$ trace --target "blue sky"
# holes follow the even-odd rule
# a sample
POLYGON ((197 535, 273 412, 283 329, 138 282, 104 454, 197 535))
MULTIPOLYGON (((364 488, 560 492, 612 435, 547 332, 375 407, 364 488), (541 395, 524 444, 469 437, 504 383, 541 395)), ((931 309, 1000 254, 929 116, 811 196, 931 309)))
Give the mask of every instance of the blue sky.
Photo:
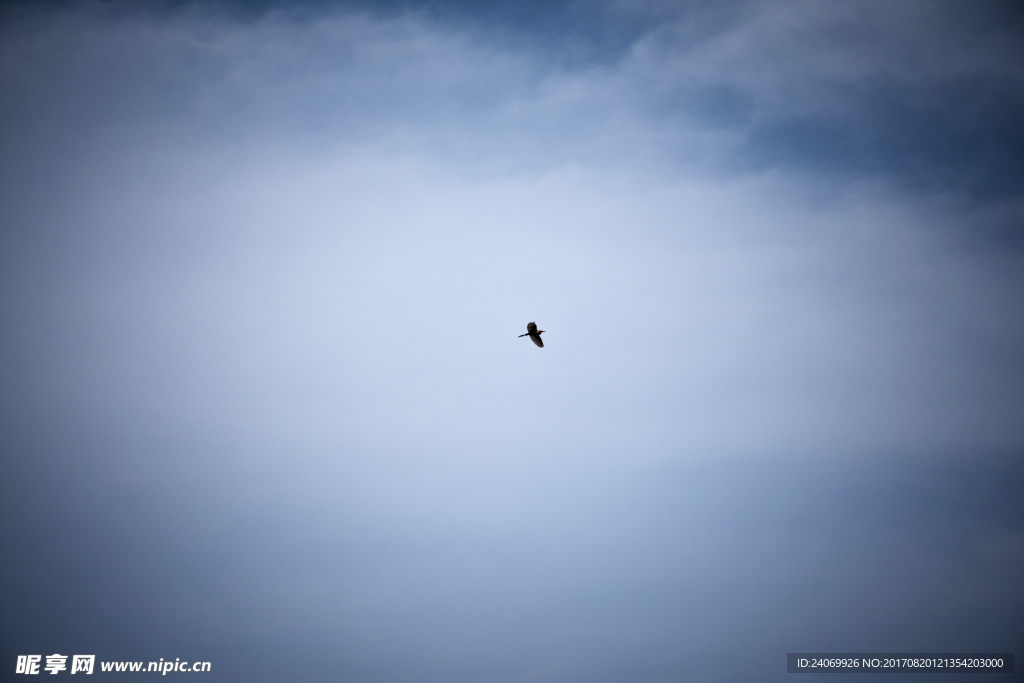
POLYGON ((136 4, 102 3, 0 6, 0 600, 0 653, 9 672, 18 654, 93 653, 100 660, 210 660, 208 680, 567 681, 784 680, 787 651, 1020 652, 1024 627, 1024 329, 1021 228, 1024 211, 1024 46, 1019 9, 1004 3, 537 3, 497 9, 470 3, 136 4), (517 337, 531 320, 545 330, 545 349, 517 337))

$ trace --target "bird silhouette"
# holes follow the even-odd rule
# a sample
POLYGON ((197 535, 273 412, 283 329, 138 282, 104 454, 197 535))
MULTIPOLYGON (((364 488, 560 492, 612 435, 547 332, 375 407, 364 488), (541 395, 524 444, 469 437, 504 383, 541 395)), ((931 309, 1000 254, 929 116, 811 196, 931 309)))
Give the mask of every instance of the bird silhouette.
POLYGON ((543 330, 538 330, 535 322, 530 322, 527 326, 528 333, 519 336, 520 338, 524 336, 529 336, 534 343, 539 347, 545 347, 540 335, 545 331, 543 330))

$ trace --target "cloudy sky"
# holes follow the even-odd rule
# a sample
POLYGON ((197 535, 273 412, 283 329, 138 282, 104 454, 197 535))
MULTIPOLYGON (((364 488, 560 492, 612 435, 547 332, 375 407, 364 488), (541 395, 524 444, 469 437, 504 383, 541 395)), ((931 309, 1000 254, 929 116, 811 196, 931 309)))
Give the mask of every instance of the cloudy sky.
POLYGON ((786 681, 786 652, 1024 652, 1024 12, 1010 2, 669 2, 629 0, 487 4, 440 2, 277 3, 0 3, 0 655, 6 677, 20 654, 95 654, 98 660, 210 660, 204 681, 786 681), (547 331, 543 350, 518 337, 531 320, 547 331))

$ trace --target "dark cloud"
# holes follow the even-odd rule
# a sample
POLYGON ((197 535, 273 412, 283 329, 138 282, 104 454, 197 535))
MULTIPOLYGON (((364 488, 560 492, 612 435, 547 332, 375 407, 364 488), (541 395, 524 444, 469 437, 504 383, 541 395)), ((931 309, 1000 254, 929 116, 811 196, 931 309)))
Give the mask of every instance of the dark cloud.
POLYGON ((1024 100, 1020 84, 973 77, 962 82, 944 82, 915 92, 901 83, 879 82, 865 92, 866 110, 847 119, 818 118, 766 120, 752 127, 736 157, 761 168, 788 163, 813 173, 825 172, 842 177, 873 176, 891 178, 920 192, 955 191, 977 200, 1018 198, 1024 179, 1024 140, 1016 123, 1024 116, 1024 100))

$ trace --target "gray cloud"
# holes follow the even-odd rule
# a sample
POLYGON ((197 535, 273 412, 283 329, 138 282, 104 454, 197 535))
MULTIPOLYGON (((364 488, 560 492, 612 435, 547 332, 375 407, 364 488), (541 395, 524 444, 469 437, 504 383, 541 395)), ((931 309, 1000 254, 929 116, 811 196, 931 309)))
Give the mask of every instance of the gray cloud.
MULTIPOLYGON (((1020 253, 990 238, 1020 221, 1014 192, 965 192, 961 177, 919 184, 912 167, 879 153, 804 149, 821 125, 861 144, 910 130, 902 113, 924 107, 938 126, 915 137, 907 158, 938 130, 997 141, 1002 127, 971 127, 956 84, 976 80, 1004 113, 1019 102, 1018 40, 989 16, 942 4, 779 7, 737 4, 720 14, 608 5, 603 16, 634 16, 617 40, 595 28, 595 46, 566 56, 517 26, 424 11, 275 11, 244 17, 190 7, 155 13, 113 5, 41 10, 7 7, 0 40, 0 240, 0 346, 3 350, 3 659, 30 652, 94 651, 102 659, 209 658, 222 679, 568 680, 781 678, 787 650, 1013 650, 1020 635, 1021 511, 1014 492, 1022 440, 1020 253), (532 319, 548 330, 543 351, 516 337, 532 319), (731 668, 712 665, 735 650, 731 668), (898 103, 878 103, 895 86, 898 103)), ((940 156, 980 179, 1001 169, 973 152, 940 156)))

